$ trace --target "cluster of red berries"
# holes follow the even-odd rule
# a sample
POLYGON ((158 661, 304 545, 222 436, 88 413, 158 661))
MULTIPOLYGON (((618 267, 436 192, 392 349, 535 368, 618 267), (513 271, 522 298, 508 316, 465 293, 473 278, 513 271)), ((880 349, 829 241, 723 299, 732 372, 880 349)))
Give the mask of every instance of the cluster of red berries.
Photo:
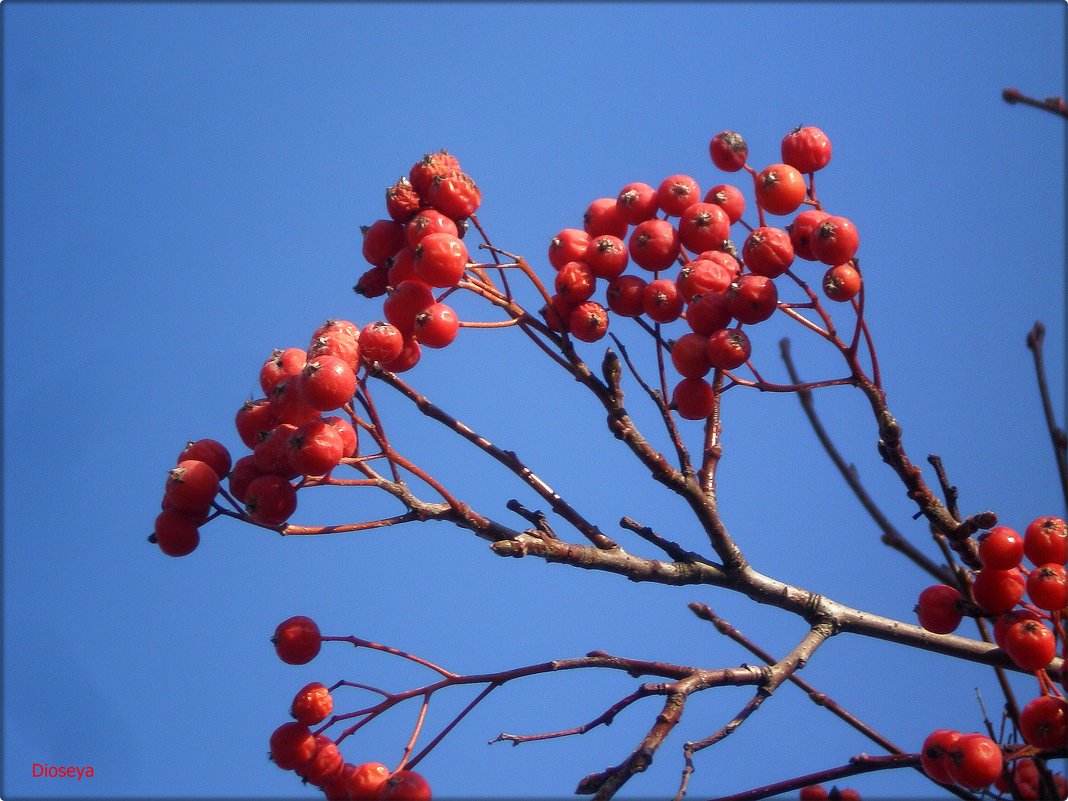
MULTIPOLYGON (((278 767, 295 772, 303 781, 321 789, 329 801, 431 801, 431 791, 428 782, 417 772, 402 769, 392 772, 380 762, 348 763, 333 740, 322 731, 313 732, 311 728, 324 722, 333 712, 333 699, 329 688, 318 682, 311 682, 297 692, 290 707, 291 721, 282 724, 269 736, 270 757, 278 767)), ((284 662, 297 665, 309 663, 320 651, 322 640, 318 625, 307 616, 294 616, 279 624, 272 639, 277 653, 284 662)))
MULTIPOLYGON (((1015 759, 1009 771, 1005 771, 1005 760, 1002 749, 992 738, 980 733, 963 733, 948 729, 933 731, 925 740, 920 753, 921 767, 929 777, 944 784, 954 784, 968 790, 977 791, 993 786, 1002 793, 1012 792, 1009 778, 1016 789, 1014 797, 1029 801, 1041 799, 1039 769, 1031 758, 1015 759)), ((1051 774, 1056 790, 1054 798, 1063 799, 1068 795, 1068 783, 1061 774, 1051 774)), ((1056 746, 1064 746, 1064 732, 1062 719, 1061 738, 1056 746)))
POLYGON ((829 790, 821 784, 814 784, 802 788, 799 793, 799 801, 861 801, 861 796, 859 792, 850 788, 840 788, 834 786, 829 790))
POLYGON ((860 291, 861 279, 854 259, 860 240, 851 220, 824 212, 804 179, 829 164, 832 144, 822 130, 809 126, 794 130, 781 141, 782 161, 757 171, 748 165, 748 147, 740 134, 730 131, 719 132, 709 143, 713 165, 729 173, 745 169, 752 177, 760 225, 754 229, 742 220, 746 200, 738 186, 718 183, 702 195, 698 182, 689 175, 675 173, 654 187, 638 181, 626 184, 615 197, 598 198, 588 205, 581 228, 564 228, 551 240, 547 257, 556 272, 553 297, 541 312, 552 330, 592 343, 607 335, 610 314, 665 324, 684 319, 691 331, 671 342, 671 361, 682 378, 673 391, 673 404, 684 419, 703 419, 711 413, 714 391, 704 377, 713 370, 735 370, 750 360, 751 343, 743 327, 766 321, 778 308, 779 294, 774 279, 786 273, 797 258, 822 262, 829 267, 821 283, 827 298, 841 302, 852 300, 860 291), (810 206, 782 227, 765 224, 765 213, 783 216, 796 213, 804 205, 810 206), (748 230, 740 251, 730 239, 732 226, 739 223, 748 230), (593 299, 604 281, 604 303, 593 299), (626 272, 631 262, 640 270, 626 272))
MULTIPOLYGON (((1068 558, 1068 523, 1058 517, 1046 516, 1032 520, 1022 535, 1008 526, 997 526, 983 533, 978 539, 978 555, 981 567, 975 574, 968 601, 958 588, 938 583, 921 591, 916 609, 920 624, 929 631, 945 634, 955 631, 966 614, 994 618, 994 641, 1019 668, 1038 674, 1042 693, 1024 706, 1019 715, 1019 733, 1025 743, 1038 749, 1063 747, 1067 739, 1068 703, 1051 681, 1044 679, 1045 669, 1057 655, 1059 641, 1064 643, 1064 626, 1068 609, 1065 563, 1068 558), (1033 565, 1029 570, 1024 564, 1025 558, 1033 565)), ((982 734, 963 735, 951 730, 938 730, 928 737, 923 749, 923 767, 931 778, 973 789, 985 788, 1002 776, 1003 758, 1001 747, 982 734)), ((1030 785, 1025 776, 1035 767, 1029 760, 1016 760, 1014 771, 1024 773, 1017 784, 1030 785)), ((1063 797, 1066 788, 1063 777, 1056 776, 1063 797)))
POLYGON ((175 466, 167 474, 162 503, 162 512, 156 517, 153 534, 149 537, 166 555, 178 557, 190 554, 199 544, 200 538, 199 529, 208 519, 221 482, 230 472, 232 460, 229 451, 220 443, 212 439, 203 439, 187 444, 178 457, 175 466))
POLYGON ((443 348, 454 342, 460 324, 456 312, 441 300, 459 283, 471 262, 463 237, 471 217, 481 204, 481 192, 452 155, 443 150, 425 155, 408 173, 385 191, 387 216, 363 228, 362 255, 371 266, 361 277, 353 289, 368 298, 384 296, 383 313, 385 320, 373 324, 379 332, 380 345, 373 356, 387 369, 397 373, 413 368, 421 357, 421 347, 443 348), (444 290, 437 298, 434 290, 444 290))

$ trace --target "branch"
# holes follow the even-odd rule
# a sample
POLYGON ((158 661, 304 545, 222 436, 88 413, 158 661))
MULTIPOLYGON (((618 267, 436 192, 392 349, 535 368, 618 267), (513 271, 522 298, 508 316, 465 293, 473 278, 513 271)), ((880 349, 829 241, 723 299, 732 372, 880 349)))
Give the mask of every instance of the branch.
POLYGON ((1062 97, 1049 97, 1041 100, 1023 95, 1017 88, 1005 88, 1002 93, 1003 99, 1010 104, 1020 103, 1044 110, 1062 117, 1068 118, 1068 105, 1062 97))
POLYGON ((1039 390, 1046 422, 1052 444, 1060 478, 1062 492, 1068 507, 1068 439, 1064 430, 1057 425, 1052 405, 1044 363, 1043 348, 1045 333, 1045 326, 1037 321, 1027 337, 1027 346, 1032 351, 1039 390))

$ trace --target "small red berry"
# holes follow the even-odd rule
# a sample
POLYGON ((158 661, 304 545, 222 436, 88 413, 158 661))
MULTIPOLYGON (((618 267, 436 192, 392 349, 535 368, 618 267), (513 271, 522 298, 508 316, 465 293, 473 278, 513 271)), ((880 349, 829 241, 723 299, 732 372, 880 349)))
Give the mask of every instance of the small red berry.
POLYGON ((738 278, 729 286, 726 294, 728 309, 733 317, 740 322, 747 324, 756 324, 770 318, 777 309, 778 291, 773 279, 757 274, 744 274, 738 278))
POLYGON ((1004 635, 1004 649, 1015 664, 1022 669, 1033 672, 1046 667, 1056 655, 1056 639, 1052 631, 1038 620, 1020 620, 1009 626, 1004 635))
POLYGON ((749 233, 742 247, 742 257, 745 264, 753 273, 771 278, 778 277, 787 271, 794 260, 794 249, 789 235, 784 229, 768 226, 761 226, 749 233))
POLYGON ((446 233, 433 233, 422 238, 414 248, 414 267, 417 278, 432 287, 445 288, 455 286, 463 276, 469 261, 468 252, 462 240, 454 235, 446 233))
POLYGON ((1051 516, 1036 518, 1026 528, 1024 534, 1024 554, 1035 565, 1054 563, 1064 564, 1068 559, 1068 524, 1062 519, 1051 516))
POLYGON ((832 153, 831 142, 821 129, 811 126, 797 128, 785 136, 781 144, 781 154, 784 162, 796 168, 802 173, 811 173, 823 168, 829 163, 832 153))
POLYGON ((709 147, 711 159, 715 166, 726 172, 735 172, 741 169, 745 165, 748 155, 747 145, 741 134, 728 130, 719 133, 712 137, 709 147))
POLYGON ((308 362, 300 376, 300 393, 302 398, 310 408, 321 411, 332 411, 351 401, 356 389, 357 380, 353 368, 340 358, 327 355, 308 362))
POLYGON ((658 323, 669 323, 679 318, 685 305, 685 301, 674 280, 666 278, 658 278, 649 282, 643 291, 643 310, 648 317, 658 323))
POLYGON ((409 180, 416 192, 423 198, 427 195, 429 187, 435 176, 454 170, 460 169, 460 165, 455 156, 443 149, 437 152, 425 154, 422 159, 414 164, 409 172, 409 180))
POLYGON ((656 197, 658 207, 669 216, 680 216, 688 207, 701 200, 701 192, 698 184, 691 176, 680 174, 675 174, 664 179, 657 188, 656 197))
POLYGON ((445 233, 456 237, 460 237, 460 231, 455 221, 450 217, 435 209, 424 208, 405 226, 405 240, 407 245, 414 250, 425 237, 435 233, 445 233))
POLYGON ((680 241, 682 246, 693 252, 717 249, 730 237, 730 221, 725 211, 713 203, 695 202, 681 212, 678 227, 680 241))
POLYGON ((269 741, 271 759, 281 768, 285 770, 294 770, 308 763, 314 754, 316 747, 315 737, 305 725, 295 722, 287 722, 278 727, 272 734, 269 741))
POLYGON ((984 568, 978 572, 972 586, 972 595, 976 603, 986 611, 993 614, 999 614, 1011 610, 1023 596, 1025 589, 1025 582, 1018 570, 995 570, 984 568))
POLYGON ((596 277, 607 280, 611 280, 622 274, 625 270, 629 261, 629 256, 626 245, 619 237, 608 234, 603 234, 591 240, 581 261, 586 263, 596 277))
POLYGON ((949 751, 949 775, 958 784, 967 789, 979 790, 992 784, 1002 772, 1004 762, 1000 748, 991 738, 981 734, 965 734, 960 737, 949 751))
POLYGON ((597 277, 587 263, 583 261, 572 261, 562 266, 557 272, 554 279, 554 287, 557 293, 570 304, 576 305, 590 299, 595 292, 597 277))
POLYGON ((702 420, 707 418, 713 411, 715 407, 715 393, 711 385, 702 378, 683 378, 674 388, 672 398, 672 404, 682 418, 690 420, 702 420))
POLYGON ((846 263, 854 257, 859 245, 859 237, 856 229, 851 221, 843 217, 830 216, 822 220, 816 227, 810 240, 811 249, 817 260, 831 266, 846 263))
POLYGON ((385 267, 388 261, 405 243, 405 230, 404 226, 392 219, 382 219, 376 221, 369 226, 363 226, 361 230, 363 234, 362 253, 366 261, 376 267, 385 267))
POLYGON ((795 212, 804 199, 807 191, 803 175, 795 168, 787 164, 773 164, 761 171, 755 178, 755 191, 757 203, 767 212, 778 215, 786 215, 795 212))
POLYGON ((580 261, 584 259, 591 237, 585 230, 569 228, 560 231, 550 242, 548 253, 549 262, 557 271, 565 264, 572 261, 580 261))
POLYGON ((706 375, 712 368, 707 355, 707 337, 696 333, 686 333, 673 343, 670 354, 672 364, 683 377, 692 378, 700 378, 706 375))
POLYGON ((815 209, 809 209, 799 213, 786 228, 789 233, 796 257, 815 262, 817 259, 811 248, 811 239, 820 223, 830 216, 827 212, 815 209))
POLYGON ((389 769, 381 763, 375 762, 367 762, 355 766, 347 785, 347 801, 374 801, 390 776, 389 769))
POLYGON ((1068 704, 1064 699, 1049 695, 1043 695, 1031 700, 1020 712, 1020 730, 1025 742, 1038 748, 1053 748, 1064 747, 1066 740, 1066 719, 1068 719, 1068 704))
POLYGON ((626 185, 620 192, 616 199, 619 215, 630 225, 636 225, 656 216, 658 210, 657 199, 657 190, 647 184, 640 182, 633 182, 626 185))
POLYGON ((169 556, 178 557, 188 555, 198 547, 200 539, 198 524, 199 515, 195 516, 175 509, 165 509, 155 518, 153 539, 163 553, 169 556))
POLYGON ((704 198, 704 202, 714 204, 722 208, 731 224, 736 223, 742 217, 745 207, 745 198, 741 191, 736 187, 730 184, 720 184, 710 189, 704 198))
POLYGON ((271 640, 280 659, 287 664, 297 665, 309 663, 320 651, 322 642, 320 630, 315 621, 306 616, 297 615, 289 618, 278 624, 271 640))
POLYGON ((606 302, 612 311, 625 317, 637 317, 644 313, 643 298, 647 282, 639 276, 624 274, 612 280, 606 290, 606 302))
POLYGON ((414 324, 416 316, 436 302, 433 292, 429 286, 421 281, 404 281, 391 291, 383 304, 383 312, 388 322, 394 326, 406 337, 410 336, 414 329, 414 324))
POLYGON ((205 462, 194 459, 188 459, 180 462, 169 471, 165 485, 165 497, 172 508, 181 511, 196 514, 204 513, 209 509, 219 489, 219 476, 213 467, 205 462))
POLYGON ((416 316, 413 333, 421 345, 432 348, 444 348, 454 341, 459 331, 460 321, 454 310, 448 304, 438 302, 432 305, 416 316))
POLYGON ((211 466, 220 480, 224 479, 230 471, 232 463, 232 458, 228 449, 218 441, 208 438, 189 442, 178 457, 177 462, 181 462, 189 459, 201 461, 211 466))
POLYGON ((401 177, 397 182, 386 189, 386 209, 391 219, 403 224, 408 222, 418 211, 421 205, 421 199, 407 177, 401 177))
POLYGON ((861 273, 850 263, 845 263, 828 269, 823 277, 822 288, 826 298, 836 302, 848 302, 859 294, 862 284, 861 273))
POLYGON ((746 334, 741 329, 721 329, 708 336, 707 354, 712 366, 718 369, 729 370, 738 368, 748 360, 751 354, 751 344, 746 334))
POLYGON ((311 758, 308 762, 296 769, 297 774, 303 779, 316 787, 323 788, 342 772, 344 765, 344 760, 335 742, 325 735, 321 734, 314 737, 316 748, 311 758))
POLYGON ((310 726, 320 723, 328 717, 333 710, 333 700, 328 688, 320 682, 312 682, 303 687, 295 696, 291 706, 291 713, 298 723, 310 726))
POLYGON ((947 634, 956 630, 963 617, 960 605, 962 598, 961 594, 956 588, 942 584, 936 584, 921 591, 915 610, 921 626, 928 631, 939 634, 947 634))
POLYGON ((433 177, 429 185, 425 199, 433 207, 454 220, 459 220, 469 217, 477 211, 481 203, 481 192, 470 176, 459 170, 451 170, 433 177))
POLYGON ((384 266, 376 266, 367 270, 362 274, 353 288, 354 292, 367 298, 376 298, 385 294, 389 286, 389 269, 384 266))
POLYGON ((626 234, 628 226, 625 218, 621 215, 615 198, 598 198, 589 204, 583 216, 584 229, 591 238, 606 234, 610 234, 622 239, 626 234))
POLYGON ((245 493, 245 507, 252 520, 262 525, 274 527, 279 526, 286 522, 296 509, 297 505, 296 490, 284 476, 271 473, 267 473, 251 480, 245 493))
POLYGON ((401 770, 392 774, 379 790, 378 801, 431 801, 431 789, 426 780, 419 774, 410 770, 401 770))
POLYGON ((299 473, 308 476, 323 476, 330 472, 340 461, 344 452, 344 443, 338 430, 323 420, 319 419, 302 424, 288 437, 289 459, 291 467, 299 473))
POLYGON ((573 309, 568 319, 568 326, 570 334, 580 340, 587 342, 595 342, 604 337, 608 328, 608 317, 607 312, 602 305, 594 301, 587 301, 580 304, 573 309))
POLYGON ((672 265, 680 254, 680 241, 678 232, 669 221, 661 219, 652 219, 641 223, 631 232, 628 242, 628 248, 631 259, 641 268, 651 271, 663 270, 672 265))
POLYGON ((949 754, 962 735, 958 731, 947 729, 938 729, 927 736, 922 746, 920 753, 921 766, 927 776, 935 781, 945 784, 950 784, 954 781, 949 774, 950 764, 949 754))
POLYGON ((707 337, 716 331, 727 327, 733 319, 729 308, 727 296, 723 293, 710 292, 697 297, 686 309, 686 320, 692 331, 707 337))
POLYGON ((1068 587, 1066 587, 1066 571, 1064 565, 1055 562, 1039 566, 1032 570, 1027 579, 1027 593, 1034 605, 1044 610, 1053 611, 1064 609, 1068 604, 1068 587))
POLYGON ((387 362, 398 357, 403 349, 404 343, 404 336, 396 326, 383 321, 377 321, 369 324, 362 330, 360 340, 363 359, 369 363, 378 362, 387 362))

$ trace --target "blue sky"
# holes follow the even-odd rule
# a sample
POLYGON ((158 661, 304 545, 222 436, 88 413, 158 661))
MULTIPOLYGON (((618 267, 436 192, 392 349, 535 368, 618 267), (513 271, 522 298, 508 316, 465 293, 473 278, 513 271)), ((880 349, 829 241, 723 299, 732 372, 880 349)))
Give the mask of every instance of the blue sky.
MULTIPOLYGON (((529 560, 497 560, 478 539, 441 525, 410 526, 361 535, 283 540, 226 520, 208 526, 194 555, 174 561, 145 544, 167 471, 186 440, 213 436, 239 451, 232 415, 256 390, 258 367, 274 347, 302 346, 324 318, 377 319, 380 308, 350 292, 361 270, 359 226, 383 216, 383 190, 425 152, 448 147, 483 189, 482 221, 498 245, 527 256, 546 278, 545 247, 559 229, 579 225, 586 204, 627 184, 687 172, 705 187, 731 179, 708 164, 708 137, 728 127, 745 134, 754 164, 777 162, 780 137, 800 123, 820 126, 834 141, 834 159, 817 181, 823 203, 857 222, 873 329, 889 397, 915 461, 940 453, 969 513, 991 508, 1010 526, 1063 510, 1024 335, 1043 319, 1057 409, 1064 409, 1064 121, 999 99, 1007 85, 1038 96, 1064 94, 1065 7, 1062 3, 846 4, 381 4, 3 3, 3 797, 316 797, 264 759, 268 738, 302 684, 346 678, 401 689, 426 679, 388 658, 334 645, 306 667, 281 665, 267 641, 277 622, 295 613, 313 616, 326 632, 390 642, 460 672, 484 672, 596 650, 717 667, 742 663, 748 656, 688 614, 685 603, 704 600, 774 653, 788 649, 801 630, 795 620, 727 593, 651 587, 529 560), (32 763, 94 766, 92 781, 32 779, 32 763)), ((876 542, 879 536, 818 449, 793 397, 737 392, 728 400, 720 502, 727 523, 757 568, 862 608, 907 620, 926 578, 876 542)), ((409 373, 412 383, 503 447, 510 447, 610 534, 624 513, 699 547, 682 508, 664 496, 603 428, 603 414, 512 331, 470 331, 409 373)), ((439 797, 569 796, 580 778, 622 760, 654 718, 652 704, 633 707, 608 730, 516 748, 485 743, 502 731, 540 732, 582 724, 636 686, 628 677, 566 674, 499 689, 420 765, 439 797)), ((810 681, 910 750, 933 728, 979 729, 975 688, 996 708, 989 672, 963 665, 947 682, 938 658, 839 636, 804 671, 810 681)), ((832 766, 873 747, 787 686, 730 739, 698 756, 690 798, 709 797, 832 766)), ((484 513, 509 522, 506 499, 527 496, 492 462, 445 436, 384 389, 378 395, 398 442, 484 513)), ((934 554, 901 489, 876 456, 874 429, 858 394, 832 388, 816 398, 836 438, 895 524, 934 554)), ((748 694, 724 688, 698 697, 650 770, 627 786, 630 797, 672 794, 682 767, 680 743, 714 732, 739 710, 748 694)), ((349 761, 396 762, 417 709, 402 707, 343 748, 349 761)), ((359 492, 333 491, 303 502, 295 523, 333 523, 396 511, 393 505, 359 492)), ((774 343, 787 333, 808 376, 832 369, 815 343, 777 319, 754 338, 756 364, 782 378, 774 343)), ((898 771, 854 780, 865 796, 923 796, 930 785, 898 771)), ((431 732, 473 697, 460 689, 433 702, 431 732)), ((637 328, 617 327, 624 340, 641 344, 637 328)))

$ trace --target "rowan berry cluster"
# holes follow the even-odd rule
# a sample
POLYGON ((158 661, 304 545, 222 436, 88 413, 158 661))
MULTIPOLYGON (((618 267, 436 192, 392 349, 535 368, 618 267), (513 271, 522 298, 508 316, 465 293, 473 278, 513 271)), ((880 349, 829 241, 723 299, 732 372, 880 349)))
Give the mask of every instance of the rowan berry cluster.
MULTIPOLYGON (((956 630, 965 616, 992 620, 994 641, 1020 669, 1036 674, 1041 694, 1025 705, 1019 713, 1019 734, 1025 744, 1038 749, 1062 748, 1068 738, 1066 730, 1068 703, 1044 670, 1064 647, 1068 594, 1064 564, 1068 559, 1068 524, 1060 518, 1045 515, 1029 523, 1022 536, 1011 527, 998 525, 979 535, 977 551, 980 567, 969 575, 965 584, 966 597, 959 588, 945 584, 932 585, 921 592, 915 609, 921 626, 934 633, 947 634, 956 630)), ((1003 776, 1004 750, 984 735, 938 730, 927 737, 922 752, 924 769, 931 778, 971 789, 985 788, 1003 776)), ((1018 758, 1011 773, 1022 771, 1027 775, 1037 769, 1030 758, 1018 758)), ((1060 775, 1054 777, 1062 797, 1068 788, 1060 775)), ((1021 798, 1039 798, 1020 786, 1021 798)), ((1018 786, 1034 784, 1021 776, 1018 786)))
POLYGON ((421 357, 422 347, 443 348, 455 341, 460 325, 456 312, 442 301, 459 283, 471 263, 463 238, 470 218, 481 204, 481 192, 452 155, 444 151, 427 154, 412 166, 408 174, 386 190, 386 217, 363 228, 362 256, 371 266, 361 277, 353 289, 368 298, 385 296, 381 310, 386 320, 371 324, 374 333, 371 357, 395 373, 413 368, 421 357), (435 289, 445 291, 435 298, 435 289))
MULTIPOLYGON (((344 759, 337 742, 324 732, 339 716, 329 719, 334 710, 331 689, 318 682, 311 682, 297 692, 290 706, 291 721, 281 724, 269 737, 270 757, 279 768, 293 771, 305 782, 321 789, 328 801, 431 801, 431 788, 421 774, 403 768, 391 771, 381 762, 350 763, 344 759)), ((294 616, 278 624, 272 640, 279 658, 288 664, 299 665, 309 663, 320 651, 322 639, 318 625, 307 616, 294 616)))
POLYGON ((551 328, 590 343, 605 337, 612 314, 661 326, 683 320, 690 329, 669 343, 672 364, 682 379, 673 388, 673 405, 684 419, 704 419, 711 413, 715 392, 705 378, 712 370, 732 371, 747 363, 753 349, 745 328, 768 320, 781 305, 776 279, 788 274, 797 259, 821 262, 828 266, 821 283, 827 299, 849 302, 860 293, 861 279, 855 256, 860 241, 851 220, 827 213, 815 196, 813 175, 831 161, 831 142, 821 129, 809 126, 796 129, 781 140, 781 161, 758 171, 748 164, 748 147, 740 134, 729 130, 719 133, 709 142, 712 164, 726 172, 746 171, 751 175, 759 224, 756 228, 741 219, 747 202, 740 188, 727 182, 714 185, 703 195, 697 179, 685 174, 672 174, 655 186, 641 182, 627 183, 615 197, 596 198, 586 209, 582 228, 562 229, 550 242, 547 258, 556 271, 553 296, 542 312, 551 328), (789 223, 768 225, 765 215, 788 216, 803 208, 789 223), (740 250, 730 238, 735 225, 746 229, 740 250), (604 282, 603 303, 594 297, 604 282))

